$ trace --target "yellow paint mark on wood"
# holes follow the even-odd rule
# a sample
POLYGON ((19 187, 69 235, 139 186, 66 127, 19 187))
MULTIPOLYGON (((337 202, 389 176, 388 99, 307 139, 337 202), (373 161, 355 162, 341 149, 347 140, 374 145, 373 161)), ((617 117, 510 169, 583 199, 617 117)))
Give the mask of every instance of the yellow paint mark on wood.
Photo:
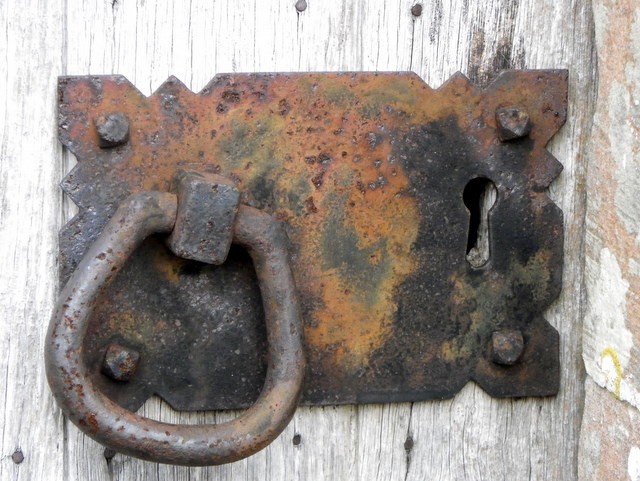
POLYGON ((613 348, 609 347, 603 350, 600 357, 601 361, 606 358, 610 358, 614 366, 616 374, 616 378, 614 382, 614 394, 617 399, 621 398, 620 397, 620 387, 623 376, 623 372, 618 358, 617 354, 613 348))

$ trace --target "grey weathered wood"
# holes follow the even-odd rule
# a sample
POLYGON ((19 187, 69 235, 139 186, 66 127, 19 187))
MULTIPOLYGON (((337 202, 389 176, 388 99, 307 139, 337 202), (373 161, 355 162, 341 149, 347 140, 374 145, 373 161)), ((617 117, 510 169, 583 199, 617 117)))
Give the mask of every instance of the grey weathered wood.
POLYGON ((63 68, 61 25, 63 21, 62 13, 55 8, 50 11, 36 1, 25 1, 18 9, 4 2, 0 7, 0 50, 3 60, 3 72, 0 76, 0 136, 0 392, 2 419, 0 423, 2 450, 0 461, 0 479, 35 479, 49 472, 62 477, 66 453, 64 439, 65 423, 53 403, 46 384, 41 353, 47 321, 57 286, 54 274, 56 267, 56 229, 61 223, 60 197, 55 182, 61 174, 61 149, 57 144, 54 118, 56 77, 63 68), (24 451, 24 464, 16 465, 11 458, 16 450, 24 451))
MULTIPOLYGON (((0 259, 1 266, 0 391, 4 393, 0 479, 182 480, 270 479, 463 480, 575 479, 577 471, 577 443, 583 397, 583 374, 579 354, 583 305, 580 287, 584 212, 585 147, 594 108, 595 67, 590 3, 577 0, 468 0, 464 2, 425 1, 422 17, 414 18, 409 11, 413 2, 307 0, 308 9, 298 14, 292 0, 254 2, 195 0, 184 2, 130 0, 49 2, 4 2, 0 15, 0 50, 6 58, 6 70, 0 77, 2 96, 0 259), (549 147, 566 168, 549 193, 566 214, 565 289, 546 316, 562 335, 562 384, 560 396, 551 399, 495 400, 471 383, 451 401, 377 406, 301 409, 283 435, 262 453, 234 465, 192 469, 152 464, 118 455, 107 463, 102 448, 62 419, 47 390, 41 358, 43 340, 56 289, 56 231, 74 210, 56 186, 74 161, 57 146, 55 119, 55 76, 60 74, 123 73, 145 94, 151 94, 171 73, 197 91, 218 71, 414 70, 435 88, 459 69, 483 85, 501 68, 570 68, 570 120, 549 147), (24 451, 24 463, 15 466, 10 455, 19 447, 24 451), (299 445, 292 444, 294 433, 301 436, 299 445)), ((234 413, 179 414, 158 400, 150 400, 142 410, 148 416, 175 422, 213 422, 230 418, 234 413)))
POLYGON ((598 84, 598 100, 588 153, 589 163, 587 217, 585 229, 585 282, 587 299, 584 324, 583 353, 587 374, 585 408, 580 440, 580 475, 583 480, 620 479, 640 480, 640 194, 640 115, 640 4, 633 0, 594 0, 595 41, 597 46, 599 71, 598 84))

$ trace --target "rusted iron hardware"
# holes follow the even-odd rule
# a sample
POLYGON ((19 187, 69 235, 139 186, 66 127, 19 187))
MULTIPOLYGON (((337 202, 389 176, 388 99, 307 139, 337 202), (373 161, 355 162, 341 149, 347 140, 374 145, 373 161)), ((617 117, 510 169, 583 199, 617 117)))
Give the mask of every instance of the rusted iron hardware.
POLYGON ((563 167, 544 147, 566 120, 567 72, 563 70, 505 71, 484 89, 477 88, 459 73, 435 90, 412 73, 219 74, 197 95, 172 77, 148 98, 121 76, 62 77, 59 81, 59 137, 79 161, 61 185, 79 207, 79 214, 61 231, 61 281, 66 284, 48 341, 49 379, 66 412, 85 430, 118 450, 150 459, 165 449, 154 443, 190 438, 200 451, 190 454, 175 448, 164 460, 188 464, 223 462, 248 454, 246 447, 224 442, 212 449, 204 444, 254 428, 240 419, 231 427, 172 427, 166 437, 148 440, 145 428, 157 433, 159 426, 132 413, 155 393, 179 410, 238 409, 258 410, 273 389, 289 403, 255 447, 282 428, 293 411, 294 395, 281 392, 285 377, 295 395, 303 370, 296 335, 283 333, 280 324, 299 302, 307 363, 300 402, 313 405, 415 401, 450 398, 471 380, 496 397, 547 396, 556 394, 559 386, 558 334, 542 314, 560 292, 563 255, 563 216, 546 191, 563 167), (239 227, 267 217, 287 231, 276 246, 240 238, 239 227), (292 273, 291 293, 280 292, 287 276, 256 259, 256 250, 276 248, 278 269, 292 273), (124 420, 126 434, 140 442, 127 445, 117 426, 124 420), (132 205, 142 197, 150 210, 139 212, 132 205), (108 407, 106 417, 95 420, 90 413, 108 407), (100 271, 101 287, 86 268, 100 271), (284 355, 277 346, 291 342, 284 355))
MULTIPOLYGON (((189 173, 181 175, 177 197, 169 193, 142 192, 126 198, 82 260, 62 291, 50 328, 46 352, 47 376, 55 396, 67 416, 85 432, 112 449, 152 461, 190 465, 213 465, 236 461, 254 453, 269 444, 285 428, 296 409, 301 392, 305 366, 303 351, 301 318, 284 243, 284 232, 278 222, 269 215, 249 206, 238 207, 236 189, 218 175, 189 173), (91 376, 83 357, 83 344, 98 296, 122 268, 133 251, 150 235, 171 232, 168 243, 178 254, 218 263, 224 262, 232 240, 248 250, 254 262, 262 294, 268 337, 268 364, 264 386, 257 400, 242 416, 230 422, 212 426, 177 426, 141 417, 112 402, 91 376), (209 241, 210 235, 220 243, 212 250, 209 241), (222 213, 219 220, 209 218, 212 213, 222 213), (194 201, 193 192, 200 194, 194 201)), ((129 381, 134 377, 140 353, 112 344, 106 348, 102 372, 115 381, 129 381)))

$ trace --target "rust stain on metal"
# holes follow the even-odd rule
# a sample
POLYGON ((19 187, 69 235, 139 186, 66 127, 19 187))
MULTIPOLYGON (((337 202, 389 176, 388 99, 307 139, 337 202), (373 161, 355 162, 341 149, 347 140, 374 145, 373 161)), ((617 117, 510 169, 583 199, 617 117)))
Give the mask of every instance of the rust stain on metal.
MULTIPOLYGON (((436 90, 411 73, 234 74, 217 76, 198 95, 172 77, 148 98, 121 76, 60 78, 60 138, 80 161, 61 185, 80 207, 80 214, 61 232, 62 278, 66 280, 117 206, 129 194, 149 190, 170 191, 178 169, 225 175, 241 193, 241 202, 269 212, 285 224, 291 253, 291 263, 303 312, 309 367, 302 401, 311 404, 399 401, 452 397, 468 380, 475 380, 494 396, 552 395, 558 388, 557 332, 542 318, 542 312, 559 293, 562 257, 562 216, 544 192, 562 167, 544 148, 566 119, 567 71, 506 71, 482 91, 458 73, 436 90), (491 257, 485 266, 474 269, 465 259, 470 216, 461 196, 468 182, 480 176, 492 180, 499 196, 489 218, 491 257), (518 364, 506 367, 492 363, 491 334, 500 329, 521 329, 527 348, 518 364), (129 141, 114 148, 103 149, 91 119, 116 111, 129 119, 129 141), (528 115, 527 134, 504 142, 496 112, 516 106, 528 115)), ((180 410, 247 407, 257 395, 264 375, 266 342, 255 275, 245 252, 232 247, 227 263, 217 268, 178 258, 167 251, 160 239, 151 239, 136 251, 98 307, 87 340, 87 362, 97 363, 96 353, 114 339, 134 339, 157 366, 178 364, 183 375, 144 366, 119 394, 101 380, 109 394, 133 410, 155 391, 180 410), (217 370, 203 368, 215 357, 217 370)))

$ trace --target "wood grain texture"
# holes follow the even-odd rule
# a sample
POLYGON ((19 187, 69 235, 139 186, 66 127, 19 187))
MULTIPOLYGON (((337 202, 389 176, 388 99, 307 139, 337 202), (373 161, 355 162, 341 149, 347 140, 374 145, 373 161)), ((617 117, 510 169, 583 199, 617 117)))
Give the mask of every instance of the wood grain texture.
POLYGON ((42 352, 47 321, 56 293, 56 230, 62 219, 57 181, 61 173, 61 151, 55 130, 55 79, 63 67, 62 44, 62 11, 50 11, 39 1, 26 1, 18 9, 4 1, 0 6, 0 51, 4 60, 4 68, 0 78, 0 116, 2 123, 0 130, 0 313, 0 390, 2 419, 0 423, 2 450, 0 461, 0 479, 30 480, 49 472, 62 477, 66 448, 64 441, 65 423, 53 402, 44 375, 42 352), (22 464, 15 464, 14 459, 19 460, 18 450, 25 456, 22 464))
POLYGON ((584 329, 584 358, 587 371, 597 384, 608 389, 621 399, 640 409, 640 197, 637 192, 640 181, 640 117, 638 113, 640 102, 640 5, 632 0, 616 2, 599 0, 595 4, 595 21, 600 71, 598 90, 599 101, 595 115, 593 139, 589 146, 590 167, 588 212, 586 230, 586 265, 585 271, 588 300, 584 329))
POLYGON ((618 480, 640 481, 640 415, 640 411, 630 404, 617 399, 607 390, 598 385, 591 377, 587 375, 586 384, 585 408, 580 436, 579 477, 581 481, 618 480))
POLYGON ((587 216, 585 240, 585 281, 587 298, 584 327, 583 357, 588 375, 584 415, 580 439, 580 477, 585 480, 608 479, 625 479, 640 481, 640 200, 638 190, 640 183, 640 4, 635 1, 594 0, 594 19, 599 68, 598 99, 591 141, 588 148, 589 166, 587 216))
MULTIPOLYGON (((185 2, 130 0, 59 2, 41 0, 37 2, 4 2, 0 22, 5 34, 0 36, 8 67, 0 79, 3 96, 1 187, 1 280, 0 391, 4 393, 0 479, 44 480, 73 479, 110 480, 350 479, 377 480, 569 480, 577 477, 577 443, 583 398, 583 372, 579 354, 583 306, 581 266, 585 207, 585 160, 582 153, 588 139, 595 98, 595 68, 590 3, 577 0, 468 0, 464 2, 425 1, 421 17, 411 16, 411 2, 307 0, 308 9, 298 14, 292 1, 251 2, 196 0, 185 2), (217 72, 246 71, 413 70, 435 88, 459 69, 478 84, 484 84, 502 68, 570 68, 570 120, 549 147, 566 168, 549 192, 565 214, 565 249, 564 292, 546 316, 561 333, 561 394, 551 399, 495 400, 471 383, 451 401, 355 407, 300 408, 287 430, 269 448, 238 464, 209 468, 184 468, 149 463, 119 455, 107 462, 102 448, 62 419, 47 390, 41 358, 43 341, 56 290, 56 231, 75 210, 55 186, 74 161, 57 146, 55 120, 55 75, 119 73, 128 77, 143 93, 149 94, 172 73, 197 92, 217 72), (19 447, 24 452, 24 462, 16 466, 10 455, 19 447)), ((155 398, 144 406, 143 415, 174 422, 215 422, 231 418, 235 413, 176 413, 155 398)))

